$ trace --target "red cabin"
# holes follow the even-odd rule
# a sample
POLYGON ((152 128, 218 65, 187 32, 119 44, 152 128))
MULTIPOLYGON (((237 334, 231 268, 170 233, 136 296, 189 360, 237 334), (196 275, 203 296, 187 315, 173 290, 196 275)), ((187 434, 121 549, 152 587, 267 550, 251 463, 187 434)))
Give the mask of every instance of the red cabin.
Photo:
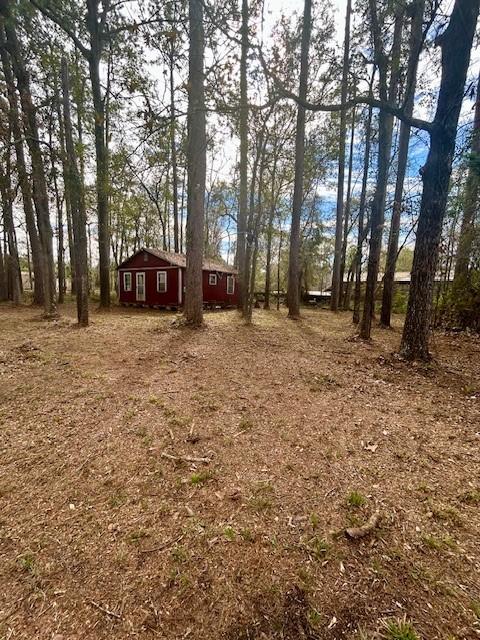
MULTIPOLYGON (((185 289, 184 284, 185 280, 186 260, 186 255, 154 249, 142 248, 118 266, 118 280, 119 302, 124 305, 134 305, 169 308, 177 308, 183 305, 185 289)), ((205 305, 228 307, 237 305, 238 299, 237 269, 219 262, 204 260, 203 267, 203 296, 205 305)))

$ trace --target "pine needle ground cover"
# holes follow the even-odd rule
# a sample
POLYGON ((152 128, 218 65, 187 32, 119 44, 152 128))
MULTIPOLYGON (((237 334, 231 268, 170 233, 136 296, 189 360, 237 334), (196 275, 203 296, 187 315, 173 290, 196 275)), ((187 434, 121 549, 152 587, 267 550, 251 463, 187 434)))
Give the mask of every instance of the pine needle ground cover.
POLYGON ((206 314, 207 328, 197 331, 172 326, 172 315, 136 310, 92 313, 92 325, 83 331, 74 326, 74 307, 63 308, 60 322, 43 322, 34 309, 0 307, 1 444, 0 491, 0 638, 71 639, 87 638, 295 639, 300 638, 476 638, 480 630, 480 342, 469 335, 436 335, 434 364, 409 366, 392 355, 398 343, 399 319, 393 331, 377 331, 371 344, 354 340, 350 317, 306 310, 301 322, 286 321, 285 313, 255 311, 253 327, 244 327, 234 311, 206 314), (378 510, 379 524, 362 539, 347 539, 345 528, 362 526, 378 510))

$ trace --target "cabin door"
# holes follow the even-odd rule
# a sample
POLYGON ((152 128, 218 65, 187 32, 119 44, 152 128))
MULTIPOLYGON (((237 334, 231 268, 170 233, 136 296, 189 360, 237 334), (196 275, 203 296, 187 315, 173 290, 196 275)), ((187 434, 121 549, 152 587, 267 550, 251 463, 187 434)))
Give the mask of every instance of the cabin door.
POLYGON ((136 300, 140 302, 146 300, 145 293, 145 272, 136 272, 136 300))

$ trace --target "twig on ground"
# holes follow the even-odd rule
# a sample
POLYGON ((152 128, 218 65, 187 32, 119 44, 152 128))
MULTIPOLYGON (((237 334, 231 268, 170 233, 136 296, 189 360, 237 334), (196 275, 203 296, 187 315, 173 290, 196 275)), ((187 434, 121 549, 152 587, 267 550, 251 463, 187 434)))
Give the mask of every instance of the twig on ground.
POLYGON ((211 458, 205 457, 196 457, 170 454, 166 452, 162 452, 160 456, 174 461, 182 461, 196 463, 208 464, 211 462, 211 458))
POLYGON ((345 533, 349 538, 354 539, 358 539, 364 537, 373 531, 377 526, 379 522, 380 518, 380 513, 377 509, 372 515, 366 523, 358 527, 346 528, 345 533))
POLYGON ((100 611, 109 616, 113 617, 117 619, 122 619, 122 616, 119 614, 104 607, 98 603, 93 600, 88 600, 87 602, 96 608, 100 611))

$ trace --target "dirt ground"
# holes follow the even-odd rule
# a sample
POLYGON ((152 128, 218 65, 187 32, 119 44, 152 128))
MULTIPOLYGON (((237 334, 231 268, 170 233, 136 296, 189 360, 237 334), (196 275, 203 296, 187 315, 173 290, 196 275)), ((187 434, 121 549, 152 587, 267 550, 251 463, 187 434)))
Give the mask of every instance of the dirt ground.
POLYGON ((288 321, 284 312, 255 311, 255 327, 244 327, 234 311, 208 313, 206 330, 194 331, 172 326, 173 314, 131 309, 93 314, 89 329, 75 328, 73 307, 63 308, 60 322, 44 322, 36 309, 0 306, 0 638, 71 639, 149 638, 214 640, 383 637, 414 640, 385 621, 406 618, 423 640, 480 637, 480 339, 463 335, 435 335, 436 362, 429 366, 408 366, 392 355, 400 340, 400 320, 393 331, 376 330, 371 345, 354 339, 350 316, 315 310, 305 311, 302 322, 288 321), (378 508, 381 518, 377 527, 361 540, 348 540, 344 528, 365 523, 378 508))

